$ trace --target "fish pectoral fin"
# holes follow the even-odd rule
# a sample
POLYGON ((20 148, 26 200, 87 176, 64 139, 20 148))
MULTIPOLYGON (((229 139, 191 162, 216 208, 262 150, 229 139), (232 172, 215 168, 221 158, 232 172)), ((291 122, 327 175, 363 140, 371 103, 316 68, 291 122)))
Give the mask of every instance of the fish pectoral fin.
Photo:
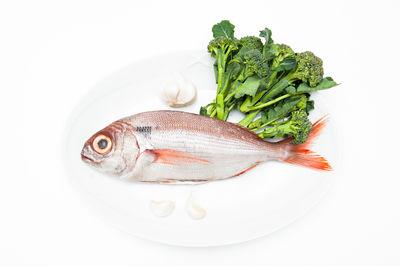
POLYGON ((211 164, 213 163, 209 161, 198 157, 194 155, 176 150, 170 149, 154 149, 150 150, 146 150, 145 152, 153 153, 154 157, 154 163, 157 163, 173 165, 180 165, 185 163, 206 164, 204 165, 211 164))
POLYGON ((129 176, 122 178, 128 181, 143 181, 142 177, 144 169, 148 167, 153 163, 158 163, 178 166, 187 163, 203 164, 204 165, 213 164, 209 161, 195 156, 194 155, 171 149, 146 149, 140 153, 136 160, 136 164, 132 172, 129 176))

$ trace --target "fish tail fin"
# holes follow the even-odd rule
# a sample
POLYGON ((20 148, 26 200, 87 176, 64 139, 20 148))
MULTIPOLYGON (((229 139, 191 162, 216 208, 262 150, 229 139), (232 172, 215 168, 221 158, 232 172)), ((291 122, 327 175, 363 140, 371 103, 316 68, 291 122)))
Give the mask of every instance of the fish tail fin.
POLYGON ((331 171, 333 169, 327 160, 323 157, 317 154, 309 149, 315 140, 321 133, 327 122, 326 115, 313 124, 311 132, 309 133, 308 138, 306 142, 302 144, 295 144, 291 143, 291 139, 284 140, 282 144, 287 146, 288 156, 281 160, 292 164, 299 165, 307 167, 314 169, 326 171, 331 171))

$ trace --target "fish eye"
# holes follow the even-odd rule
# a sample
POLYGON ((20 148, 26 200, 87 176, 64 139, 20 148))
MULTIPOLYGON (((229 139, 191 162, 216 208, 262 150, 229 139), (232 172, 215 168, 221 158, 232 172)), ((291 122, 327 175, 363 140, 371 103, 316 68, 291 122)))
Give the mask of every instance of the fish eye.
POLYGON ((95 151, 100 154, 104 154, 108 153, 111 149, 112 147, 112 143, 111 139, 108 136, 101 134, 97 136, 96 136, 92 142, 92 146, 95 151))

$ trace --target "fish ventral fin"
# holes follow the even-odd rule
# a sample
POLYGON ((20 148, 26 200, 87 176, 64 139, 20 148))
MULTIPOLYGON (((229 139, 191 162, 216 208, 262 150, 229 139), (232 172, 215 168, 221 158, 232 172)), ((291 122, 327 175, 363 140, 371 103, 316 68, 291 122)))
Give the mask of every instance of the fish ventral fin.
POLYGON ((180 165, 186 163, 191 163, 207 165, 213 163, 209 161, 201 158, 199 158, 191 154, 185 153, 177 150, 171 149, 154 149, 150 150, 147 150, 155 155, 154 163, 157 163, 173 165, 180 165))
POLYGON ((327 122, 326 115, 313 124, 312 129, 308 136, 308 138, 306 142, 302 144, 291 144, 292 139, 291 138, 281 141, 282 145, 287 145, 289 153, 287 157, 281 160, 289 163, 303 166, 319 170, 325 171, 329 171, 333 170, 333 169, 327 160, 323 157, 310 150, 309 148, 315 140, 321 133, 327 122))
POLYGON ((237 174, 236 174, 231 177, 236 177, 241 175, 245 173, 254 168, 262 163, 263 163, 263 161, 259 161, 261 162, 258 162, 246 169, 242 171, 237 174))

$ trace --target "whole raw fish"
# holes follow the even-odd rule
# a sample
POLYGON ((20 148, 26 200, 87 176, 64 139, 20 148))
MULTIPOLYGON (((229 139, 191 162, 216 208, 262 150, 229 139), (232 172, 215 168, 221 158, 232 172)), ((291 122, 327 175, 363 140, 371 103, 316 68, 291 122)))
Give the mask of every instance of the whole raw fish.
POLYGON ((274 143, 265 141, 252 132, 236 124, 200 115, 178 111, 153 111, 138 114, 118 120, 98 132, 86 141, 81 153, 82 160, 100 171, 131 181, 172 183, 182 181, 200 182, 223 179, 240 175, 263 162, 271 160, 277 160, 321 170, 331 170, 329 163, 322 157, 308 150, 310 143, 321 131, 326 121, 321 119, 315 123, 306 143, 302 144, 292 144, 289 139, 274 143))

